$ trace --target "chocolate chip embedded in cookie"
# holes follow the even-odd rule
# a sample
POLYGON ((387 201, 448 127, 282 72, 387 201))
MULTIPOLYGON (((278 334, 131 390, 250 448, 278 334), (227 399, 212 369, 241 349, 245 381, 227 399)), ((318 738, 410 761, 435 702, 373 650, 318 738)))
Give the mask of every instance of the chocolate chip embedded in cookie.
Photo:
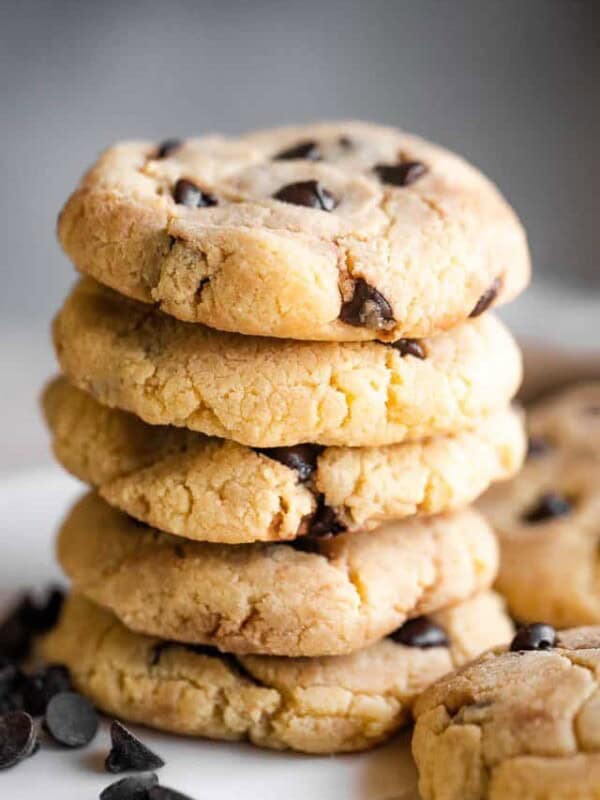
POLYGON ((99 708, 122 719, 181 734, 228 740, 248 739, 257 746, 314 753, 350 752, 367 749, 386 739, 409 720, 412 705, 419 692, 437 678, 490 647, 510 640, 511 626, 497 595, 484 593, 430 617, 447 631, 447 641, 425 649, 382 640, 349 656, 298 659, 261 656, 234 656, 206 648, 192 647, 142 636, 125 628, 113 615, 79 596, 70 597, 58 628, 43 642, 43 655, 49 660, 68 664, 78 689, 88 695, 99 708))
POLYGON ((493 303, 508 302, 528 284, 530 266, 525 234, 515 214, 493 185, 465 161, 443 149, 395 129, 357 122, 338 122, 263 131, 232 139, 217 136, 162 142, 123 142, 107 150, 87 173, 59 216, 58 233, 63 247, 79 269, 127 296, 153 304, 177 318, 243 334, 310 340, 353 341, 427 337, 445 331, 493 303), (369 286, 368 304, 360 302, 361 290, 351 307, 348 285, 369 286), (202 294, 197 293, 198 284, 207 278, 202 294))

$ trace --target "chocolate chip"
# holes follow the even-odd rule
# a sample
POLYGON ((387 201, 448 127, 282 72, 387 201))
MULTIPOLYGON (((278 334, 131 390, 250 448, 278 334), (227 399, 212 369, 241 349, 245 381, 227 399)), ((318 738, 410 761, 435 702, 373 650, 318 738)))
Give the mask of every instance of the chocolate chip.
POLYGON ((395 321, 391 307, 383 295, 361 278, 356 278, 354 285, 354 290, 352 298, 341 305, 340 319, 347 324, 358 327, 365 327, 372 330, 387 330, 393 328, 395 321))
POLYGON ((527 458, 536 458, 546 454, 547 452, 551 450, 551 446, 549 442, 542 437, 531 437, 528 439, 527 454, 527 458))
POLYGON ((98 716, 92 704, 84 697, 74 692, 60 692, 51 699, 46 709, 45 726, 50 735, 59 743, 67 747, 74 748, 84 746, 93 740, 98 728, 98 716))
POLYGON ((0 655, 17 661, 25 658, 29 653, 33 639, 37 635, 48 632, 56 623, 59 616, 63 601, 63 591, 53 586, 41 600, 30 594, 24 594, 16 605, 0 625, 0 655))
POLYGON ((105 767, 108 772, 117 773, 128 771, 152 771, 164 766, 165 762, 145 745, 130 731, 118 721, 113 720, 110 729, 112 747, 105 761, 105 767))
POLYGON ((273 198, 280 201, 292 204, 330 212, 336 207, 337 201, 331 193, 316 180, 309 180, 290 184, 283 187, 274 194, 273 198))
POLYGON ((495 300, 502 285, 500 278, 496 278, 484 293, 481 295, 469 316, 473 318, 477 317, 487 310, 495 300))
POLYGON ((100 800, 148 800, 149 793, 158 783, 158 779, 155 774, 151 773, 146 775, 127 777, 117 781, 111 784, 102 791, 100 795, 100 800))
POLYGON ((520 651, 541 650, 543 651, 548 650, 555 646, 556 640, 556 630, 551 626, 544 623, 534 623, 524 627, 519 630, 513 639, 510 646, 510 650, 514 652, 520 651))
POLYGON ((173 197, 176 203, 193 208, 217 206, 217 199, 211 194, 203 191, 196 184, 189 180, 182 178, 176 182, 173 192, 173 197))
POLYGON ((69 671, 64 665, 50 665, 31 674, 25 678, 22 693, 24 709, 33 716, 39 716, 44 715, 48 704, 55 695, 61 692, 68 692, 72 687, 69 671))
POLYGON ((321 549, 324 537, 314 537, 307 535, 301 535, 295 539, 286 543, 289 546, 296 551, 301 552, 321 555, 321 549))
POLYGON ((0 714, 23 709, 23 690, 26 680, 26 676, 15 662, 5 658, 0 658, 0 714))
POLYGON ((352 139, 345 135, 343 135, 338 138, 338 143, 339 147, 345 150, 349 150, 354 147, 354 143, 352 139))
POLYGON ((317 462, 318 456, 322 453, 325 448, 319 445, 307 444, 301 444, 296 446, 286 447, 264 448, 255 449, 257 452, 266 456, 284 465, 297 472, 300 481, 304 482, 309 479, 317 467, 317 462))
POLYGON ((325 503, 324 495, 320 494, 317 499, 317 506, 316 510, 308 522, 308 528, 307 535, 310 537, 317 537, 324 536, 328 534, 336 534, 342 532, 347 528, 338 520, 334 509, 325 503))
POLYGON ((427 168, 423 163, 416 161, 405 161, 394 165, 379 164, 374 167, 374 170, 383 183, 400 187, 411 185, 427 172, 427 168))
POLYGON ((168 787, 160 786, 154 786, 148 793, 148 800, 193 800, 192 798, 168 787))
POLYGON ((205 287, 210 281, 210 277, 203 277, 199 282, 198 286, 196 290, 196 298, 198 299, 200 298, 205 287))
POLYGON ((171 138, 164 141, 158 146, 157 151, 156 158, 161 159, 165 158, 169 156, 180 147, 182 143, 180 139, 171 138))
POLYGON ((0 770, 11 767, 32 755, 36 744, 36 731, 33 719, 30 715, 22 711, 13 711, 0 716, 0 770))
POLYGON ((435 647, 449 647, 449 641, 446 633, 442 627, 434 623, 425 616, 421 616, 407 621, 402 626, 388 636, 394 641, 405 646, 425 649, 435 647))
POLYGON ((390 343, 390 346, 397 350, 402 357, 409 355, 413 356, 422 360, 426 358, 426 352, 424 344, 419 340, 407 338, 402 338, 394 342, 390 343))
POLYGON ((304 159, 314 161, 319 161, 322 157, 320 148, 317 142, 311 140, 307 140, 299 143, 289 148, 285 149, 274 156, 274 160, 285 160, 304 159))
POLYGON ((523 520, 532 524, 545 521, 545 520, 566 515, 571 512, 571 504, 564 496, 556 492, 547 492, 542 495, 532 507, 523 514, 523 520))

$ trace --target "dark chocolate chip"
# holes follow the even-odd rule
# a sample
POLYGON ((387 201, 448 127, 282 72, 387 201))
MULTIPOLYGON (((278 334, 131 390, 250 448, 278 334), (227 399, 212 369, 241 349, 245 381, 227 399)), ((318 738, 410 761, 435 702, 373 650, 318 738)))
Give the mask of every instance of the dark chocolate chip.
POLYGON ((411 185, 427 172, 427 168, 423 163, 416 161, 404 161, 394 165, 379 164, 374 167, 374 170, 383 183, 400 187, 411 185))
POLYGON ((343 135, 338 138, 338 143, 339 147, 345 150, 349 150, 354 147, 354 143, 352 139, 345 135, 343 135))
POLYGON ((173 197, 176 203, 189 207, 195 208, 217 206, 217 200, 212 194, 205 192, 193 182, 187 179, 181 178, 176 183, 173 192, 173 197))
POLYGON ((337 518, 335 510, 325 503, 324 495, 320 494, 317 499, 317 508, 308 523, 307 535, 310 537, 318 537, 330 534, 335 534, 343 532, 346 528, 337 518))
POLYGON ((477 317, 487 310, 495 300, 502 285, 500 278, 496 278, 484 293, 481 295, 469 316, 473 318, 477 317))
POLYGON ((308 535, 302 535, 286 543, 286 544, 296 551, 301 552, 320 555, 323 542, 326 537, 315 537, 308 535))
POLYGON ((434 623, 425 616, 421 616, 407 621, 402 626, 388 636, 394 641, 405 646, 425 649, 435 647, 449 647, 449 641, 445 630, 440 626, 434 623))
POLYGON ((22 711, 13 711, 0 716, 0 769, 11 767, 30 756, 34 750, 36 742, 36 731, 34 721, 30 715, 22 711))
POLYGON ((393 327, 395 322, 391 306, 382 294, 361 278, 356 278, 354 285, 354 290, 352 298, 341 305, 340 319, 347 324, 358 327, 365 327, 372 330, 387 330, 393 327))
POLYGON ((168 787, 160 786, 154 786, 148 793, 148 800, 193 800, 192 798, 168 787))
POLYGON ((535 650, 548 650, 555 646, 556 640, 556 630, 551 626, 544 623, 533 623, 519 629, 512 641, 509 649, 513 652, 535 650))
POLYGON ((16 660, 23 660, 29 653, 34 636, 48 632, 56 624, 63 602, 63 591, 53 586, 41 600, 30 594, 23 595, 19 601, 0 625, 0 656, 16 660))
POLYGON ((24 673, 15 662, 7 659, 0 658, 0 714, 23 709, 23 690, 27 679, 24 673))
POLYGON ((165 158, 169 156, 181 146, 182 142, 180 139, 171 138, 164 141, 158 146, 157 151, 156 158, 159 159, 165 158))
POLYGON ((317 142, 311 140, 307 140, 299 143, 280 152, 274 156, 274 160, 283 160, 304 159, 314 161, 319 161, 322 157, 320 148, 317 142))
POLYGON ((390 343, 390 346, 397 350, 401 355, 402 357, 410 355, 420 359, 426 359, 426 350, 424 344, 420 341, 416 339, 402 338, 394 342, 390 343))
POLYGON ((105 761, 105 767, 108 772, 117 773, 128 771, 138 771, 143 772, 152 771, 164 766, 165 762, 156 754, 145 745, 130 731, 118 721, 113 720, 110 729, 112 747, 105 761))
POLYGON ((536 458, 546 454, 546 453, 552 449, 550 443, 542 437, 529 437, 527 449, 527 458, 536 458))
POLYGON ((96 734, 99 722, 97 713, 90 701, 86 698, 74 692, 60 692, 51 699, 46 709, 45 726, 50 735, 59 743, 67 747, 74 748, 83 746, 92 741, 96 734))
POLYGON ((100 795, 100 800, 148 800, 149 793, 158 783, 158 779, 155 774, 151 773, 150 774, 123 778, 111 784, 102 791, 100 795))
POLYGON ((562 495, 556 492, 547 492, 540 497, 532 507, 523 514, 524 521, 533 524, 569 514, 571 510, 571 503, 562 495))
POLYGON ((70 691, 72 687, 69 670, 63 665, 53 664, 26 676, 22 693, 23 699, 23 708, 34 717, 44 715, 49 702, 57 693, 70 691))
POLYGON ((310 180, 289 184, 281 188, 273 195, 274 199, 284 202, 330 212, 336 207, 337 201, 331 193, 316 180, 310 180))
POLYGON ((284 465, 297 472, 300 481, 304 481, 308 480, 316 469, 318 456, 323 452, 324 447, 318 445, 308 444, 301 444, 294 446, 286 447, 264 448, 257 449, 256 452, 264 455, 284 465))

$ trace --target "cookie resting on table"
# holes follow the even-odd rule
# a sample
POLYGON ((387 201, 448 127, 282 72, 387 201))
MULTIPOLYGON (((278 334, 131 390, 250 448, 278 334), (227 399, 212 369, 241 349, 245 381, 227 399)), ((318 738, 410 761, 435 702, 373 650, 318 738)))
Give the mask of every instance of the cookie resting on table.
POLYGON ((493 184, 462 159, 435 145, 394 129, 355 122, 339 122, 264 131, 234 139, 213 136, 161 143, 123 142, 107 150, 85 176, 59 216, 58 233, 62 246, 80 270, 127 296, 158 305, 174 317, 229 331, 286 338, 343 341, 427 336, 449 328, 493 304, 512 300, 528 283, 530 268, 526 238, 519 220, 493 184))
POLYGON ((488 525, 476 511, 469 510, 387 524, 375 531, 305 536, 290 543, 229 545, 193 542, 157 531, 116 510, 92 493, 77 503, 64 522, 58 540, 58 560, 78 593, 114 612, 133 631, 189 643, 210 644, 229 652, 292 656, 342 655, 373 643, 415 616, 426 614, 465 599, 491 586, 497 570, 497 543, 488 525))
POLYGON ((432 514, 463 507, 479 496, 492 481, 510 478, 520 467, 525 449, 525 437, 520 413, 508 408, 480 421, 472 430, 413 443, 370 448, 324 447, 308 444, 293 447, 257 450, 173 426, 150 426, 128 412, 107 408, 63 378, 56 378, 44 390, 43 406, 57 459, 78 478, 98 487, 102 497, 110 504, 159 529, 191 539, 235 544, 256 541, 282 541, 322 529, 333 522, 339 529, 372 529, 383 521, 421 514, 432 514))
POLYGON ((408 721, 415 698, 428 684, 490 647, 510 641, 513 630, 497 595, 485 592, 454 607, 407 623, 388 637, 352 655, 309 659, 256 656, 232 656, 203 645, 189 646, 132 633, 111 614, 76 594, 68 600, 59 625, 42 644, 41 652, 49 661, 67 664, 77 688, 105 712, 130 721, 181 734, 228 740, 247 739, 258 746, 315 753, 347 752, 367 749, 386 739, 408 721))
POLYGON ((521 379, 521 357, 515 342, 501 322, 492 315, 484 315, 419 344, 419 352, 376 342, 354 343, 319 343, 286 341, 218 332, 202 326, 181 322, 139 302, 122 297, 88 278, 78 283, 55 320, 53 330, 56 353, 63 372, 73 383, 106 405, 130 411, 148 423, 184 427, 256 447, 276 447, 305 443, 354 446, 377 446, 470 429, 480 417, 504 408, 516 391, 521 379))

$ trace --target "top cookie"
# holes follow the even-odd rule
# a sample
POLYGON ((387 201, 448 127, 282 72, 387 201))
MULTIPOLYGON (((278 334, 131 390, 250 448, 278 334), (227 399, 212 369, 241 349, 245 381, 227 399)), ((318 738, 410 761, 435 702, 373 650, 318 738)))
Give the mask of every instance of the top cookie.
POLYGON ((340 122, 263 131, 232 140, 217 136, 162 143, 124 142, 107 150, 85 177, 59 216, 58 234, 63 247, 79 269, 126 295, 159 306, 178 318, 234 332, 302 339, 348 341, 429 336, 481 312, 494 302, 507 302, 524 288, 529 278, 529 256, 524 232, 513 211, 490 182, 460 158, 421 139, 393 129, 356 122, 340 122))

